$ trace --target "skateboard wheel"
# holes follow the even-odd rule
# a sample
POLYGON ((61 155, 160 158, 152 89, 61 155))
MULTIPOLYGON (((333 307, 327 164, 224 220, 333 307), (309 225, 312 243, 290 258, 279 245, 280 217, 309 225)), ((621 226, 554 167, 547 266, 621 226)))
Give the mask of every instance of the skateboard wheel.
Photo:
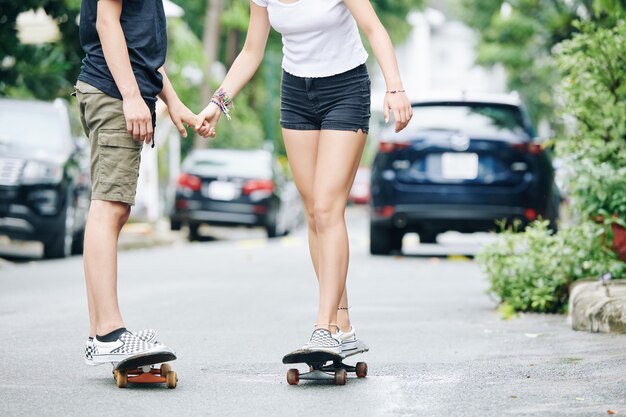
POLYGON ((116 385, 120 388, 124 388, 127 386, 128 382, 128 376, 126 372, 124 371, 117 371, 117 373, 115 377, 116 379, 116 385))
POLYGON ((334 377, 334 381, 335 385, 345 385, 347 381, 347 373, 345 369, 337 369, 335 372, 334 377))
POLYGON ((287 373, 287 381, 289 385, 297 385, 299 382, 299 373, 298 369, 289 369, 287 373))
POLYGON ((358 362, 355 367, 356 376, 359 378, 364 378, 367 376, 368 372, 368 367, 367 363, 363 362, 358 362))
POLYGON ((161 364, 160 369, 160 375, 162 376, 166 376, 168 372, 172 371, 172 369, 170 365, 168 364, 161 364))
POLYGON ((172 371, 168 371, 165 376, 166 378, 166 384, 167 388, 172 389, 176 388, 178 379, 177 380, 177 376, 176 372, 172 371))

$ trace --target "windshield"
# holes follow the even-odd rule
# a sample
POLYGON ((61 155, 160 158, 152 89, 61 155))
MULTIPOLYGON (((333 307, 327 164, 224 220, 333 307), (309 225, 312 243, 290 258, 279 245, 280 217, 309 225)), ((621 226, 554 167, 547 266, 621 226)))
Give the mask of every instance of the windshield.
POLYGON ((67 150, 71 145, 67 138, 67 132, 61 117, 57 112, 51 111, 43 111, 39 108, 30 109, 21 106, 17 109, 7 108, 7 106, 0 107, 0 148, 7 148, 12 150, 27 151, 33 151, 56 152, 67 150))
POLYGON ((489 138, 528 137, 529 135, 525 128, 523 116, 519 108, 512 106, 492 104, 462 104, 444 104, 422 105, 413 107, 414 115, 406 130, 407 134, 413 135, 423 131, 442 130, 459 132, 472 137, 483 138, 489 138))
POLYGON ((202 151, 191 155, 191 156, 185 164, 184 170, 197 175, 213 177, 222 176, 233 176, 247 178, 264 179, 268 179, 272 178, 272 171, 271 158, 270 154, 263 152, 212 151, 202 151))

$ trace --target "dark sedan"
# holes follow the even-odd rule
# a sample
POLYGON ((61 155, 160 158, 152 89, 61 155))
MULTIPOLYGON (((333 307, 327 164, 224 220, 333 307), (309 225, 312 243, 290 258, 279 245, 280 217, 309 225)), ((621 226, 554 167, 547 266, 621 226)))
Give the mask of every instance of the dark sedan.
POLYGON ((302 206, 293 183, 285 179, 278 161, 271 152, 260 150, 231 150, 209 149, 211 150, 193 150, 183 163, 182 172, 177 185, 175 206, 171 216, 172 229, 177 230, 185 223, 189 226, 189 240, 195 240, 199 238, 198 230, 201 225, 264 227, 269 238, 287 234, 298 225, 302 217, 302 206))
POLYGON ((44 258, 59 258, 82 252, 84 230, 89 203, 88 165, 72 133, 70 117, 66 101, 47 102, 4 99, 0 99, 0 234, 18 240, 32 240, 44 242, 44 258))
POLYGON ((556 227, 560 197, 554 182, 554 172, 549 154, 535 138, 536 134, 520 101, 513 96, 503 96, 496 99, 460 98, 453 100, 426 100, 414 103, 414 116, 408 127, 399 134, 390 133, 380 144, 372 169, 372 209, 370 229, 370 249, 372 254, 385 254, 401 250, 404 233, 417 232, 422 243, 435 243, 438 234, 448 231, 472 232, 494 230, 500 220, 508 224, 519 223, 521 229, 530 222, 540 217, 548 220, 556 227))

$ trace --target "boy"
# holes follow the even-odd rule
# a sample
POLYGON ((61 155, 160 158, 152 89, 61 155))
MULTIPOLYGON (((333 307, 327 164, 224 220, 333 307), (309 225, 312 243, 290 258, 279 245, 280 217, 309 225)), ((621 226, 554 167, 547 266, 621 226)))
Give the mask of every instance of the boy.
POLYGON ((90 336, 86 344, 85 359, 87 364, 96 365, 108 362, 117 362, 138 354, 167 350, 165 346, 156 342, 156 333, 152 330, 132 333, 126 330, 118 305, 117 292, 117 244, 120 231, 128 219, 130 208, 134 203, 142 146, 153 141, 155 118, 155 104, 158 96, 166 103, 171 118, 183 137, 187 135, 183 124, 195 126, 196 117, 178 98, 163 68, 167 46, 166 23, 162 0, 82 0, 80 23, 81 44, 86 54, 76 88, 83 126, 91 144, 91 165, 92 199, 85 233, 84 264, 90 321, 90 336))

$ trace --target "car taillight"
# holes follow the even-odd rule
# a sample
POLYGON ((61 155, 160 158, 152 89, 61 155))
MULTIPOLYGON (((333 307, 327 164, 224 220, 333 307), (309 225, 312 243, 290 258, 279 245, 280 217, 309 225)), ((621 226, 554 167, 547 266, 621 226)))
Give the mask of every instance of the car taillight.
POLYGON ((178 183, 178 187, 182 188, 186 188, 195 191, 200 191, 202 184, 201 178, 188 174, 184 173, 179 176, 178 183))
POLYGON ((249 195, 257 191, 265 191, 269 193, 269 194, 273 193, 274 189, 274 182, 271 180, 250 180, 245 182, 242 188, 242 194, 249 195))
POLYGON ((543 151, 541 144, 533 143, 516 143, 511 145, 513 149, 514 149, 521 152, 528 153, 534 155, 538 155, 542 153, 543 151))
POLYGON ((379 207, 375 208, 375 211, 376 215, 387 218, 392 216, 394 214, 395 210, 393 206, 381 206, 383 207, 379 207))
POLYGON ((525 209, 524 210, 524 216, 530 221, 534 221, 537 217, 537 211, 531 208, 527 208, 525 209))
POLYGON ((390 153, 399 150, 407 149, 411 146, 410 142, 391 142, 381 141, 379 144, 379 152, 384 153, 390 153))

